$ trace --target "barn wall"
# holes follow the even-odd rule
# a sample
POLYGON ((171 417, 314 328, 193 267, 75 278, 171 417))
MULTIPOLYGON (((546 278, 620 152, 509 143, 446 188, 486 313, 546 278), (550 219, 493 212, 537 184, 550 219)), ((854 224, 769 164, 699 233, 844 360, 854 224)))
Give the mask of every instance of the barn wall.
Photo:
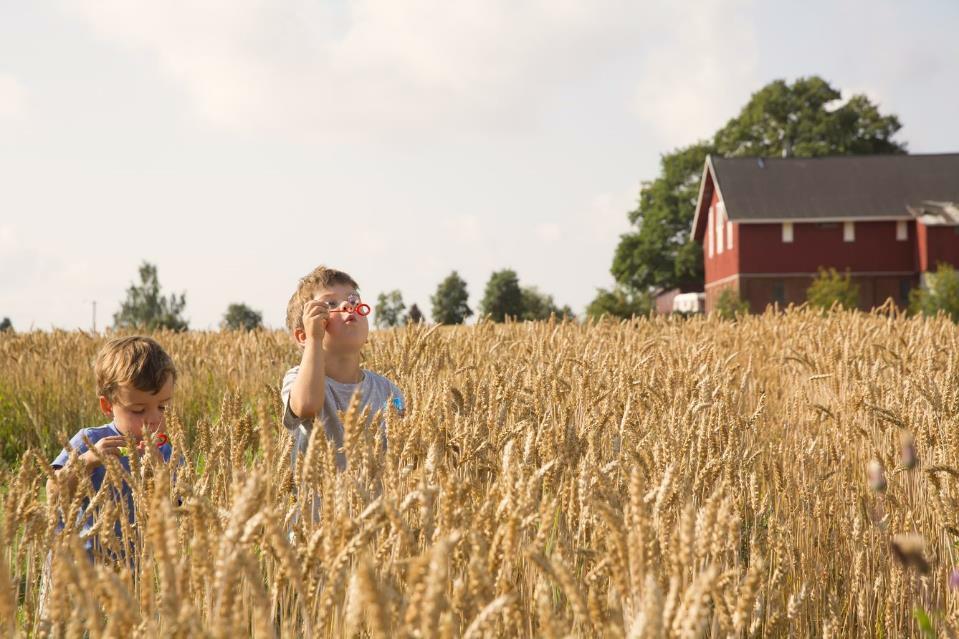
POLYGON ((778 223, 766 224, 738 224, 740 240, 737 245, 740 273, 815 273, 819 267, 834 267, 839 270, 883 272, 914 272, 916 263, 915 238, 915 223, 910 223, 908 240, 896 241, 896 222, 860 222, 855 224, 855 242, 843 242, 843 228, 841 222, 830 228, 821 228, 814 223, 804 222, 793 223, 794 242, 782 243, 782 225, 778 223))
MULTIPOLYGON (((720 292, 726 288, 731 288, 739 292, 740 297, 749 302, 751 313, 762 313, 767 306, 777 302, 782 309, 791 304, 799 305, 805 302, 808 288, 814 279, 812 275, 789 276, 739 275, 721 282, 706 286, 706 312, 714 311, 720 292)), ((898 307, 905 308, 908 304, 908 292, 920 284, 916 274, 887 275, 851 274, 851 278, 859 287, 859 309, 866 310, 880 306, 890 297, 898 307)))
POLYGON ((709 257, 709 239, 704 236, 703 241, 705 282, 711 282, 734 275, 739 269, 740 225, 736 223, 726 222, 733 225, 733 248, 729 250, 724 229, 724 252, 719 254, 716 250, 716 233, 715 229, 717 209, 720 200, 718 193, 714 189, 708 211, 707 224, 707 233, 711 233, 713 245, 713 256, 709 257))
POLYGON ((925 246, 920 247, 920 268, 921 272, 935 271, 940 261, 959 268, 959 227, 949 226, 933 226, 927 227, 921 223, 917 225, 923 230, 926 238, 925 246))

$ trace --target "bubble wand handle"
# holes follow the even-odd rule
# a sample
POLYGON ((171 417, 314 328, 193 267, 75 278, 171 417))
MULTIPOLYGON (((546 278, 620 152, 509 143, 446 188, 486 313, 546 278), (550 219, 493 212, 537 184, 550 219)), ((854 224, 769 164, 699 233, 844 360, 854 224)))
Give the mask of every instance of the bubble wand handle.
POLYGON ((370 306, 364 303, 362 303, 353 308, 351 307, 332 309, 329 310, 330 313, 339 312, 351 313, 355 312, 357 314, 361 316, 366 316, 370 314, 371 310, 370 306))

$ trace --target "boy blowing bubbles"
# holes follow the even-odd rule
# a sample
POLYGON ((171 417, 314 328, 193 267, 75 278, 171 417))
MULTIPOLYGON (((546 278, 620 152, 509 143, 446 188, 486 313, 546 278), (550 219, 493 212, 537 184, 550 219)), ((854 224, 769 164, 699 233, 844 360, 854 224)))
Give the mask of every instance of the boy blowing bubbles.
POLYGON ((370 416, 393 405, 402 415, 404 407, 402 393, 391 381, 373 372, 360 368, 360 352, 369 335, 368 317, 355 312, 360 303, 357 283, 346 273, 320 266, 302 279, 288 304, 287 325, 302 351, 300 364, 290 369, 284 376, 281 395, 285 407, 283 423, 296 441, 293 457, 294 463, 298 452, 305 453, 314 420, 319 418, 327 438, 335 444, 337 469, 343 470, 347 465, 342 451, 344 430, 339 414, 347 409, 355 392, 360 392, 360 409, 371 406, 370 416))

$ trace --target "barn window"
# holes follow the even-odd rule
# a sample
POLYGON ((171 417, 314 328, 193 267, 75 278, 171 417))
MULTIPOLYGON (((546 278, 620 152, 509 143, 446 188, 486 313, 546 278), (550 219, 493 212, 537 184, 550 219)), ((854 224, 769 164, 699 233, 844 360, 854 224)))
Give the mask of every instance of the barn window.
POLYGON ((793 223, 789 222, 782 222, 782 243, 793 243, 793 223))
POLYGON ((908 238, 908 230, 907 221, 897 221, 896 226, 896 239, 899 241, 906 241, 908 238))
POLYGON ((844 242, 855 242, 855 227, 854 222, 848 221, 843 223, 843 238, 844 242))
POLYGON ((713 234, 714 214, 713 207, 710 207, 707 223, 707 233, 708 257, 712 258, 714 253, 713 238, 713 234))
POLYGON ((899 282, 899 296, 900 304, 904 306, 908 304, 909 300, 909 296, 912 286, 912 281, 908 278, 902 278, 899 282))
POLYGON ((785 289, 784 282, 780 281, 776 281, 773 285, 773 301, 777 302, 781 306, 785 306, 785 289))
POLYGON ((715 211, 716 225, 716 250, 719 255, 724 252, 724 225, 723 214, 719 207, 716 207, 715 211))
POLYGON ((725 219, 726 237, 726 247, 731 250, 733 247, 733 227, 731 222, 728 218, 726 211, 725 206, 722 202, 719 202, 718 207, 721 212, 722 217, 725 219))

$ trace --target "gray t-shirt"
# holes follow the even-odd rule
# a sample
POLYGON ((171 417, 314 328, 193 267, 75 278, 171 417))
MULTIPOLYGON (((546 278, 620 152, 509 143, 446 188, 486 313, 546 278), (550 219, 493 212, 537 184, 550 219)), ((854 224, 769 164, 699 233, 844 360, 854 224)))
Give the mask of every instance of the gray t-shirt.
MULTIPOLYGON (((346 458, 342 451, 344 434, 344 429, 338 413, 347 410, 354 393, 358 390, 360 394, 360 409, 370 406, 370 420, 377 413, 388 407, 394 407, 402 412, 404 405, 403 396, 398 387, 386 378, 367 370, 362 370, 363 377, 359 383, 351 384, 337 382, 328 377, 325 379, 326 391, 324 404, 320 416, 327 437, 336 447, 336 463, 339 470, 344 470, 346 466, 346 458)), ((293 385, 299 370, 299 366, 293 366, 284 376, 281 393, 281 397, 285 408, 283 420, 284 425, 296 441, 292 454, 292 461, 294 468, 297 455, 306 452, 313 423, 313 418, 304 420, 294 414, 290 407, 289 400, 293 385)))

